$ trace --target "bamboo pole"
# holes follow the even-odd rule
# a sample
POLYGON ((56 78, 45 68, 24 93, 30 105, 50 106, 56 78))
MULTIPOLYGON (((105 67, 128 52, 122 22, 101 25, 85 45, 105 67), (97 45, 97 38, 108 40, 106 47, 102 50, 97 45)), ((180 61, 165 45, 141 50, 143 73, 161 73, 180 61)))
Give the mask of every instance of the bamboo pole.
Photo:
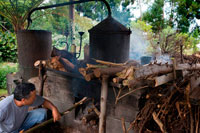
POLYGON ((106 133, 106 106, 108 91, 108 77, 110 76, 106 75, 103 75, 102 78, 102 83, 101 92, 101 96, 100 111, 101 109, 99 119, 100 122, 99 123, 99 133, 106 133))

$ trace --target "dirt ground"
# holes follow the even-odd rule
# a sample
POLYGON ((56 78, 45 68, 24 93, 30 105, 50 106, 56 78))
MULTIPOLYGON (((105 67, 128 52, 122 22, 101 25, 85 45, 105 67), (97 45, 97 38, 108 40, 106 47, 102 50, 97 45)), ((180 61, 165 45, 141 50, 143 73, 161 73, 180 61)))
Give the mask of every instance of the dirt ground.
POLYGON ((93 127, 89 125, 84 125, 80 123, 76 123, 73 127, 66 127, 66 126, 64 127, 59 124, 61 123, 56 122, 58 123, 52 123, 45 127, 35 131, 32 133, 98 133, 98 129, 97 126, 93 126, 93 127))

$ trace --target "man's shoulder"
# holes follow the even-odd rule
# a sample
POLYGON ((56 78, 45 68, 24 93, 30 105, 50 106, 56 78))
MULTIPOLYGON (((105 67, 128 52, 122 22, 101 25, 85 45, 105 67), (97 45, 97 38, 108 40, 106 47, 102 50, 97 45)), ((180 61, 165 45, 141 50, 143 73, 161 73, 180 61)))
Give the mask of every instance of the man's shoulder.
POLYGON ((1 101, 0 102, 0 110, 2 111, 7 109, 7 107, 11 105, 13 101, 14 96, 12 95, 11 95, 7 97, 1 101))

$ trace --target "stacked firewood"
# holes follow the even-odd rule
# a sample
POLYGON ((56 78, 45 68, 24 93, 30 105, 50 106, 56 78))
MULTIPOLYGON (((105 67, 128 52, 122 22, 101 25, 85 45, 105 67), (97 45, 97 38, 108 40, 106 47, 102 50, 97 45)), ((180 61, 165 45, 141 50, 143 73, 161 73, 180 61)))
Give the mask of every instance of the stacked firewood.
POLYGON ((188 79, 182 79, 181 81, 174 83, 172 83, 158 87, 154 88, 149 88, 149 92, 144 95, 143 94, 143 99, 144 105, 141 109, 136 118, 131 124, 131 125, 128 130, 128 131, 132 129, 138 132, 192 132, 199 132, 199 119, 200 107, 198 101, 190 98, 190 83, 188 79))
MULTIPOLYGON (((199 102, 200 98, 198 97, 194 99, 191 95, 193 91, 197 91, 199 87, 192 88, 191 81, 194 78, 198 79, 200 72, 200 65, 198 62, 194 62, 194 60, 199 60, 197 56, 191 55, 193 56, 184 56, 185 63, 182 64, 174 59, 172 64, 165 63, 163 64, 155 61, 147 65, 141 66, 135 61, 131 61, 124 63, 113 63, 104 61, 96 60, 97 65, 87 64, 87 68, 80 68, 79 71, 85 78, 88 81, 95 79, 102 80, 106 74, 109 78, 109 82, 113 82, 112 86, 113 85, 117 86, 119 91, 115 90, 116 102, 126 96, 140 89, 147 90, 142 94, 143 98, 143 102, 140 106, 140 111, 137 116, 135 120, 132 122, 130 127, 125 131, 134 130, 137 132, 171 132, 175 131, 180 132, 199 132, 199 116, 200 106, 199 102)), ((197 79, 197 84, 200 84, 200 83, 197 79)))
MULTIPOLYGON (((55 69, 60 71, 75 72, 79 71, 85 79, 87 81, 96 80, 107 81, 115 88, 113 90, 115 94, 116 103, 123 98, 133 93, 137 90, 145 90, 141 98, 143 102, 139 105, 140 110, 135 120, 133 121, 128 129, 124 129, 125 127, 123 127, 124 131, 134 130, 137 132, 199 132, 199 121, 200 105, 199 101, 200 99, 198 95, 199 93, 200 78, 198 78, 200 74, 200 58, 199 54, 195 54, 191 56, 184 55, 181 57, 180 55, 174 56, 175 58, 171 64, 167 63, 163 63, 155 61, 149 64, 141 66, 138 62, 132 60, 124 63, 115 63, 104 61, 99 60, 95 60, 95 64, 87 64, 87 67, 77 67, 78 61, 70 53, 54 48, 52 54, 52 58, 47 61, 37 61, 34 66, 40 66, 41 64, 45 67, 55 69), (196 86, 194 88, 191 83, 193 80, 197 80, 196 86)), ((97 121, 99 114, 94 110, 83 117, 82 122, 87 123, 97 121)))
MULTIPOLYGON (((98 79, 103 75, 115 76, 118 73, 124 71, 122 70, 126 71, 125 69, 130 70, 127 73, 128 74, 127 77, 132 73, 130 72, 134 70, 134 67, 132 66, 140 66, 138 65, 140 64, 135 61, 131 61, 124 63, 115 63, 104 61, 98 60, 94 60, 99 64, 95 65, 91 64, 87 64, 87 67, 85 68, 79 68, 79 72, 84 76, 87 81, 89 81, 93 79, 98 79)), ((123 72, 125 73, 127 72, 123 72)))
POLYGON ((35 68, 36 67, 39 67, 41 65, 46 68, 48 68, 60 71, 69 72, 74 72, 75 70, 75 66, 77 65, 77 61, 75 57, 70 53, 64 50, 59 50, 54 47, 53 46, 52 55, 51 53, 51 58, 47 60, 39 60, 34 63, 35 68))
POLYGON ((82 122, 84 125, 89 124, 90 126, 94 126, 98 125, 100 112, 99 111, 97 107, 98 106, 100 105, 94 105, 93 102, 91 106, 90 104, 90 106, 87 110, 83 117, 81 118, 82 122))

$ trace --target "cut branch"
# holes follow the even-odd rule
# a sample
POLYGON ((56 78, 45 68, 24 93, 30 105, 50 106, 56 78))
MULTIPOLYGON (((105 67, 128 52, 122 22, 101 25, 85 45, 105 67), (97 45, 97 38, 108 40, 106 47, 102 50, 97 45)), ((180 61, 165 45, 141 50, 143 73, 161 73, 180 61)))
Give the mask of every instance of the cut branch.
POLYGON ((111 76, 116 74, 117 73, 122 71, 125 67, 110 67, 106 68, 98 68, 94 70, 94 75, 99 78, 101 75, 107 75, 111 76))
POLYGON ((152 114, 153 118, 160 128, 163 133, 167 133, 167 132, 163 124, 159 118, 158 118, 156 113, 154 111, 152 114))

